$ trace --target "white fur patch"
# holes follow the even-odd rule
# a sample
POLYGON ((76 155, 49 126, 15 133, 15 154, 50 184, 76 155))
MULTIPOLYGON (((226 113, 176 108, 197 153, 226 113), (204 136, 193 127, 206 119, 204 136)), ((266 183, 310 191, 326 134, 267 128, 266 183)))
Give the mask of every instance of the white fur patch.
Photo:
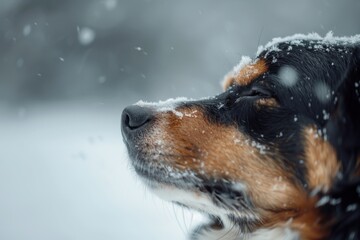
POLYGON ((200 192, 188 191, 183 190, 170 186, 162 185, 151 189, 155 194, 164 200, 172 202, 177 202, 199 211, 204 212, 218 216, 219 215, 224 215, 228 213, 228 211, 224 209, 221 209, 214 205, 210 197, 205 194, 200 192))
POLYGON ((278 227, 280 228, 268 229, 260 229, 256 231, 249 236, 248 240, 275 240, 273 239, 280 240, 299 240, 300 238, 299 234, 288 227, 278 227))
POLYGON ((226 228, 219 230, 210 230, 201 234, 201 235, 197 236, 196 240, 216 240, 220 239, 225 240, 240 240, 244 239, 249 240, 299 240, 300 238, 299 234, 291 229, 286 227, 282 228, 266 229, 260 229, 250 234, 246 234, 242 233, 238 227, 230 225, 226 228))
MULTIPOLYGON (((229 210, 217 207, 212 201, 209 196, 204 193, 179 189, 175 187, 161 184, 157 184, 155 185, 151 185, 151 190, 162 199, 168 201, 181 203, 189 207, 199 211, 211 214, 220 218, 223 224, 223 228, 218 230, 209 228, 201 231, 195 236, 194 236, 196 240, 215 240, 219 239, 226 240, 240 240, 244 239, 249 240, 296 240, 300 239, 299 234, 291 229, 287 226, 270 229, 260 229, 250 233, 246 233, 242 232, 239 226, 235 225, 228 219, 227 214, 235 214, 229 210)), ((257 219, 256 215, 251 216, 247 215, 241 216, 241 213, 236 213, 237 216, 249 219, 257 219)))
MULTIPOLYGON (((185 205, 192 209, 212 215, 217 216, 224 222, 228 215, 234 214, 234 210, 227 209, 216 206, 208 195, 199 191, 183 190, 175 187, 162 184, 155 185, 151 185, 151 190, 158 196, 164 200, 172 202, 177 202, 185 205)), ((249 220, 258 220, 258 216, 254 214, 239 212, 235 212, 236 216, 249 220)), ((243 189, 246 187, 240 183, 234 185, 234 187, 238 189, 243 189)))
POLYGON ((217 239, 226 240, 231 240, 244 239, 244 235, 239 228, 239 227, 230 222, 226 219, 223 222, 224 228, 217 230, 214 229, 204 230, 200 232, 195 236, 195 240, 219 240, 217 239))

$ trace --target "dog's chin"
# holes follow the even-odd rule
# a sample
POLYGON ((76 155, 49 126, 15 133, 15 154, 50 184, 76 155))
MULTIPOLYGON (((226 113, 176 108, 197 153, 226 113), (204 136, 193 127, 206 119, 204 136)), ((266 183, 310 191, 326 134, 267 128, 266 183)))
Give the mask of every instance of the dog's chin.
POLYGON ((188 190, 177 188, 177 187, 161 183, 162 184, 152 182, 150 185, 151 191, 163 200, 171 202, 187 208, 189 208, 209 216, 215 216, 220 218, 230 213, 224 208, 222 208, 214 204, 212 197, 208 194, 201 191, 197 189, 188 189, 188 190))
POLYGON ((196 211, 208 218, 207 222, 195 228, 191 234, 191 239, 219 239, 223 236, 229 236, 223 239, 238 239, 238 234, 249 234, 254 231, 254 226, 260 221, 258 216, 248 205, 240 206, 244 203, 243 188, 243 184, 237 184, 237 186, 232 186, 235 188, 233 193, 228 192, 221 194, 220 189, 225 185, 222 183, 218 184, 213 182, 209 183, 204 181, 201 186, 191 185, 184 186, 181 188, 174 185, 145 178, 143 179, 145 183, 153 193, 162 199, 196 211), (208 237, 209 232, 210 233, 215 236, 219 238, 208 237), (242 197, 239 196, 240 190, 242 197), (236 194, 239 198, 235 197, 236 194))
POLYGON ((212 179, 187 170, 183 171, 162 165, 151 166, 139 165, 133 164, 136 172, 141 178, 144 184, 155 194, 162 199, 199 212, 217 219, 230 218, 235 219, 240 222, 245 221, 253 221, 257 220, 257 215, 254 210, 254 208, 246 193, 246 186, 242 183, 229 181, 222 179, 212 179))
POLYGON ((170 157, 165 155, 161 156, 148 153, 137 152, 137 154, 132 156, 132 165, 144 184, 154 193, 163 200, 197 211, 213 219, 209 225, 216 228, 236 223, 246 227, 259 220, 259 218, 251 201, 248 196, 246 185, 241 182, 228 180, 223 178, 219 179, 210 177, 210 174, 199 173, 188 169, 181 169, 165 164, 172 161, 164 161, 163 157, 170 157))

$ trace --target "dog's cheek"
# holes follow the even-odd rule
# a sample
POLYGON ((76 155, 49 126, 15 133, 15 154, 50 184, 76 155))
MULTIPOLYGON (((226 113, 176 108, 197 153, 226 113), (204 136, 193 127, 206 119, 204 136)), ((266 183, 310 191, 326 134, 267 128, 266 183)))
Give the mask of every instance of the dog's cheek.
POLYGON ((226 126, 207 121, 204 113, 198 108, 187 107, 186 109, 177 108, 178 114, 167 113, 159 119, 157 127, 161 129, 163 141, 166 146, 164 147, 172 157, 166 159, 166 163, 172 167, 181 170, 185 170, 193 172, 205 179, 213 180, 214 179, 223 180, 223 179, 244 184, 247 188, 248 193, 256 204, 264 208, 286 208, 293 204, 300 191, 292 184, 290 173, 287 172, 273 159, 278 157, 276 149, 272 149, 253 140, 241 132, 234 126, 226 126), (267 197, 270 193, 271 198, 267 197))

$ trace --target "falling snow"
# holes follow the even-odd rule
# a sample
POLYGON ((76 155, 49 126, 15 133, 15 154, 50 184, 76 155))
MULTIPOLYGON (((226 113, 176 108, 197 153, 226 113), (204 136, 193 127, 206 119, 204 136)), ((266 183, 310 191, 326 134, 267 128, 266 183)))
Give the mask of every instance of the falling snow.
POLYGON ((106 81, 107 80, 105 76, 101 76, 98 78, 98 82, 101 84, 104 84, 106 81))
POLYGON ((357 204, 350 204, 352 205, 348 205, 346 209, 347 212, 354 211, 357 209, 357 204))
POLYGON ((333 198, 335 199, 331 199, 330 202, 331 205, 336 205, 340 204, 342 200, 340 199, 342 198, 333 198))
POLYGON ((278 132, 280 133, 275 136, 278 138, 279 138, 283 136, 283 132, 278 132))
POLYGON ((105 1, 104 3, 107 10, 112 10, 116 8, 117 4, 117 0, 105 0, 105 1))
POLYGON ((320 81, 316 83, 314 87, 314 93, 317 98, 320 102, 325 103, 329 101, 330 99, 330 93, 331 91, 328 85, 323 82, 320 82, 320 81))
POLYGON ((317 202, 316 207, 318 207, 322 206, 326 204, 330 201, 330 197, 328 196, 324 196, 317 202))
POLYGON ((24 64, 24 59, 23 58, 19 58, 16 62, 16 66, 19 68, 21 68, 24 64))
POLYGON ((293 68, 289 66, 284 66, 279 70, 279 74, 278 74, 280 82, 280 83, 286 87, 291 87, 295 85, 297 83, 298 79, 298 75, 297 71, 293 68))
POLYGON ((78 28, 78 39, 81 45, 88 45, 92 43, 95 39, 96 34, 95 33, 91 28, 85 27, 83 28, 78 28))
POLYGON ((322 111, 323 117, 324 120, 328 120, 330 117, 330 113, 329 113, 325 110, 322 111))
POLYGON ((29 24, 28 24, 24 26, 23 31, 23 35, 26 36, 27 36, 31 33, 32 29, 31 25, 29 24))

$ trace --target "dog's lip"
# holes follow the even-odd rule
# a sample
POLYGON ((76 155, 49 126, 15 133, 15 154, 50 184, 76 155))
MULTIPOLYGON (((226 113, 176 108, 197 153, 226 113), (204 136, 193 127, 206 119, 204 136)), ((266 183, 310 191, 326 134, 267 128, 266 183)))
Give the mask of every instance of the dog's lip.
POLYGON ((161 189, 165 187, 175 188, 181 190, 195 192, 208 196, 214 204, 223 209, 237 209, 241 211, 251 212, 253 207, 251 202, 246 193, 246 186, 238 181, 224 178, 225 177, 211 178, 204 173, 200 173, 187 168, 181 169, 176 168, 158 156, 167 157, 174 157, 171 155, 169 156, 164 153, 152 152, 147 151, 146 153, 136 150, 130 155, 132 165, 135 171, 149 189, 161 189))
MULTIPOLYGON (((220 191, 228 192, 233 190, 238 192, 240 191, 238 181, 222 178, 208 178, 205 173, 201 174, 190 169, 178 169, 158 159, 151 159, 151 157, 147 157, 146 160, 139 152, 135 156, 131 157, 131 164, 138 175, 143 178, 154 183, 156 183, 168 185, 172 185, 183 189, 185 188, 189 189, 192 188, 198 190, 202 192, 211 192, 211 188, 215 191, 222 192, 220 191), (234 186, 238 186, 235 189, 234 186)), ((163 156, 169 156, 164 154, 163 156)), ((169 155, 170 157, 173 155, 169 155)))
POLYGON ((186 190, 195 190, 204 193, 209 193, 210 195, 214 193, 228 193, 235 192, 239 193, 245 191, 247 187, 235 181, 227 180, 222 178, 216 179, 209 179, 204 175, 200 175, 194 172, 185 170, 184 171, 178 170, 169 173, 169 168, 164 167, 152 168, 141 166, 140 164, 134 163, 133 166, 137 174, 153 187, 160 186, 171 186, 186 190))
POLYGON ((165 159, 170 159, 178 156, 164 152, 154 151, 144 151, 144 148, 140 145, 136 145, 129 143, 125 141, 125 145, 127 146, 129 155, 130 162, 136 173, 140 176, 144 178, 162 183, 166 183, 179 185, 181 183, 195 183, 197 184, 202 182, 201 178, 196 172, 189 169, 183 169, 177 168, 171 165, 172 164, 165 159))
POLYGON ((169 167, 165 166, 158 166, 156 167, 146 166, 143 164, 137 163, 137 161, 133 161, 133 166, 137 174, 152 186, 162 185, 161 184, 177 187, 183 189, 187 189, 194 188, 202 184, 203 180, 195 173, 191 171, 186 171, 174 170, 169 167))

